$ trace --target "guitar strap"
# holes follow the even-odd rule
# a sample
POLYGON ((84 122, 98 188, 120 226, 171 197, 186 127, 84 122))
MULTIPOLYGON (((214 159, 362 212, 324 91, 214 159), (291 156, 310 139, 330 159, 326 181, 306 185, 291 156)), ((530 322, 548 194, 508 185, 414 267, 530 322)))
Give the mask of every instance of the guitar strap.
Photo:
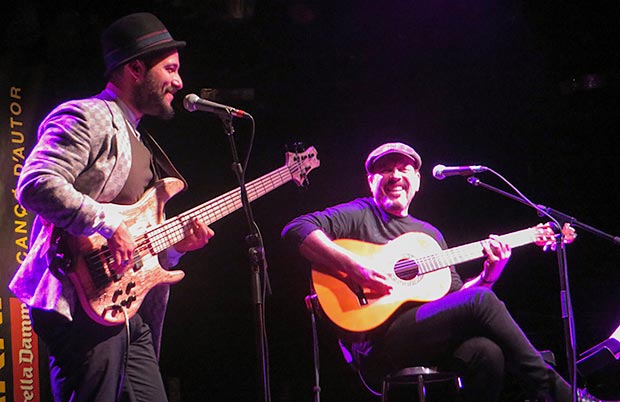
POLYGON ((164 177, 174 177, 180 179, 184 184, 184 188, 187 188, 187 182, 174 166, 163 150, 146 129, 141 126, 139 131, 140 131, 142 141, 151 152, 153 155, 152 161, 154 174, 157 180, 164 177))

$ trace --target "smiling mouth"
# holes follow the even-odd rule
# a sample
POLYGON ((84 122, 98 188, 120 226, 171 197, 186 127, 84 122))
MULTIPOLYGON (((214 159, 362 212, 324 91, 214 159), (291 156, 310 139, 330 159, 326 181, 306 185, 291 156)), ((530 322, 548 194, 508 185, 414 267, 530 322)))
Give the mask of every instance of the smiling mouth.
POLYGON ((394 194, 399 195, 403 193, 406 193, 406 189, 405 188, 401 186, 396 186, 398 187, 394 187, 386 188, 386 193, 389 194, 394 194))

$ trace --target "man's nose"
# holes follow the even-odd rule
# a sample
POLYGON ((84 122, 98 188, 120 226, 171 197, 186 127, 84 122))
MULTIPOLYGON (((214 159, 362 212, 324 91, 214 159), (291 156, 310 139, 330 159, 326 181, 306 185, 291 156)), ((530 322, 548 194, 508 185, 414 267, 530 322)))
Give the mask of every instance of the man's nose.
POLYGON ((404 176, 404 172, 403 172, 397 168, 395 168, 390 171, 390 176, 394 178, 398 179, 404 176))
POLYGON ((183 88, 183 82, 180 76, 180 75, 177 74, 175 78, 173 78, 172 83, 173 86, 179 90, 183 88))

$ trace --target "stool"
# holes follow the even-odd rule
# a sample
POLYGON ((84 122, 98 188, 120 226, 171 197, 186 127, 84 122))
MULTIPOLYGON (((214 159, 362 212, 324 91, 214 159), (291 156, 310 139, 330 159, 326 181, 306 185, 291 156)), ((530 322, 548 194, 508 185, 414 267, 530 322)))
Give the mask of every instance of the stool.
POLYGON ((457 397, 462 386, 460 378, 454 373, 448 372, 441 372, 431 368, 420 366, 404 368, 394 373, 388 375, 383 379, 382 388, 382 393, 381 402, 387 402, 390 389, 395 385, 417 385, 418 397, 418 402, 426 402, 426 385, 432 383, 449 383, 448 386, 452 388, 453 394, 457 397))

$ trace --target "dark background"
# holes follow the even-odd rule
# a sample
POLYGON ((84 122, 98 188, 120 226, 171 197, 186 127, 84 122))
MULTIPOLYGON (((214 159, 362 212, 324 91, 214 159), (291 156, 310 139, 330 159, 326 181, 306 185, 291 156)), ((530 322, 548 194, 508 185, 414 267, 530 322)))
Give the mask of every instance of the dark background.
MULTIPOLYGON (((218 99, 250 112, 256 120, 256 136, 246 176, 251 180, 284 165, 284 145, 301 141, 318 149, 321 166, 310 174, 310 186, 303 190, 290 183, 253 203, 253 213, 264 237, 272 295, 266 299, 272 401, 311 401, 313 379, 310 322, 303 300, 309 285, 309 267, 279 239, 280 230, 294 216, 368 194, 363 168, 366 153, 383 142, 397 140, 412 144, 422 156, 422 189, 410 212, 439 226, 452 246, 477 241, 492 233, 506 233, 545 221, 525 206, 456 178, 438 182, 429 175, 434 165, 482 164, 500 173, 535 202, 563 211, 583 222, 617 236, 620 228, 618 177, 619 87, 618 25, 614 2, 510 1, 412 1, 238 0, 178 1, 14 2, 2 6, 3 69, 12 81, 35 88, 38 120, 60 101, 93 95, 104 86, 98 33, 115 18, 134 11, 151 11, 162 19, 176 39, 189 42, 181 54, 184 89, 177 97, 178 116, 170 122, 147 121, 152 132, 190 183, 190 189, 169 202, 171 216, 236 187, 228 141, 216 116, 183 111, 180 101, 186 93, 200 93, 201 88, 252 89, 254 97, 218 99)), ((179 401, 263 400, 258 371, 250 269, 243 240, 248 228, 241 211, 211 225, 217 234, 206 248, 185 256, 180 265, 187 277, 172 289, 160 367, 179 401)), ((579 229, 579 237, 567 250, 578 354, 607 338, 620 323, 619 249, 609 241, 579 229)), ((560 372, 566 372, 556 256, 531 246, 516 249, 501 282, 494 287, 537 347, 555 351, 560 372)), ((374 400, 343 361, 332 334, 320 327, 322 400, 374 400)), ((619 393, 618 374, 581 380, 600 393, 619 393)), ((250 125, 235 119, 237 145, 243 158, 248 148, 250 125)), ((464 277, 478 273, 480 261, 458 266, 464 277)), ((484 182, 509 189, 490 173, 477 175, 484 182)), ((505 400, 519 400, 509 380, 505 400)))

